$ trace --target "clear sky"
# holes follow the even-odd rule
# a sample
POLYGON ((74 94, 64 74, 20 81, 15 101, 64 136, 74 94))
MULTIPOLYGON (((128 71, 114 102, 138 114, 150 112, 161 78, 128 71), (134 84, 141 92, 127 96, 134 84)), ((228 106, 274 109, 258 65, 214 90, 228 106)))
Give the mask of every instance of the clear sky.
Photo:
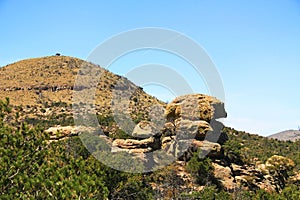
MULTIPOLYGON (((228 115, 225 124, 241 130, 262 135, 266 135, 289 129, 296 129, 300 123, 300 86, 299 82, 300 72, 300 0, 253 0, 249 1, 215 0, 159 1, 133 0, 123 1, 119 0, 105 1, 46 0, 42 1, 36 0, 0 0, 0 67, 25 58, 38 57, 52 55, 58 52, 62 54, 85 59, 97 45, 114 35, 131 29, 147 27, 158 27, 170 29, 183 33, 193 39, 205 49, 215 64, 222 78, 226 96, 226 108, 228 115)), ((127 71, 137 64, 162 61, 172 67, 188 79, 195 92, 207 93, 207 89, 186 70, 182 70, 183 62, 175 58, 156 52, 150 52, 144 59, 136 60, 140 54, 132 55, 119 59, 110 70, 116 73, 125 75, 127 71)), ((145 90, 150 92, 164 100, 171 100, 172 95, 157 86, 145 86, 145 90)))

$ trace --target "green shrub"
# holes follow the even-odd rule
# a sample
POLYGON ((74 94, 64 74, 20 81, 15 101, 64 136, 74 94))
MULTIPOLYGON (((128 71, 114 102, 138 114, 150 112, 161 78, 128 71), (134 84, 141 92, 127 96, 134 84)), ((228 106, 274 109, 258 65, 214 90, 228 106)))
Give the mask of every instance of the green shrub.
POLYGON ((187 171, 192 174, 195 175, 196 179, 196 183, 203 185, 210 184, 214 182, 213 171, 212 161, 208 158, 200 159, 198 155, 198 152, 196 152, 188 163, 187 166, 187 171))

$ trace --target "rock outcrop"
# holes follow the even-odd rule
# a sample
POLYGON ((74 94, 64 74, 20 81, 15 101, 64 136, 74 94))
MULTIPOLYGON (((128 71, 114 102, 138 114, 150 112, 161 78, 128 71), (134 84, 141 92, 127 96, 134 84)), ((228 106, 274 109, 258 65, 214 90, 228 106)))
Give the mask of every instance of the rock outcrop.
MULTIPOLYGON (((269 192, 280 192, 284 186, 287 179, 287 170, 292 169, 295 165, 293 161, 282 156, 275 155, 271 157, 264 163, 259 162, 255 165, 241 165, 234 163, 230 163, 223 153, 222 145, 229 137, 222 132, 223 125, 213 117, 222 117, 227 116, 222 103, 215 98, 202 95, 185 95, 176 99, 167 105, 165 112, 165 122, 164 126, 159 128, 155 123, 148 121, 141 121, 137 123, 132 132, 131 139, 117 139, 107 138, 103 135, 101 136, 110 148, 108 148, 111 153, 127 153, 138 159, 144 163, 145 167, 151 168, 155 162, 160 162, 149 153, 160 149, 178 161, 184 163, 192 157, 194 152, 198 152, 199 158, 209 157, 212 161, 212 165, 214 169, 213 174, 216 179, 220 182, 226 191, 233 192, 240 188, 250 190, 262 189, 269 192)), ((46 130, 50 135, 50 141, 57 141, 72 136, 76 136, 85 131, 92 131, 88 127, 60 126, 56 126, 46 130)), ((300 178, 295 176, 293 180, 298 181, 300 178)), ((188 179, 183 181, 187 183, 188 179)))
POLYGON ((236 187, 235 179, 234 179, 231 168, 227 166, 223 166, 217 163, 212 163, 214 170, 214 175, 216 179, 220 179, 219 180, 223 186, 227 191, 234 191, 234 190, 236 187))
POLYGON ((45 131, 45 132, 50 134, 50 140, 59 140, 68 137, 73 136, 77 136, 79 133, 80 132, 78 128, 73 126, 57 126, 55 127, 51 127, 46 130, 45 131))
POLYGON ((162 141, 162 149, 171 154, 183 160, 187 160, 191 157, 192 153, 201 149, 201 156, 217 157, 221 155, 221 144, 225 142, 228 138, 226 134, 222 133, 223 124, 217 121, 215 119, 226 117, 226 113, 224 108, 224 104, 218 100, 216 98, 201 94, 192 94, 178 97, 168 104, 166 108, 165 114, 167 122, 162 131, 163 138, 162 141))
POLYGON ((284 188, 287 175, 287 170, 293 168, 294 164, 292 160, 281 156, 274 155, 267 160, 266 163, 261 163, 259 162, 255 165, 245 165, 241 166, 237 164, 233 163, 223 163, 217 160, 213 161, 214 170, 214 174, 217 179, 222 183, 225 190, 233 192, 235 190, 241 188, 245 190, 253 190, 262 189, 270 193, 275 192, 280 192, 284 188))
MULTIPOLYGON (((206 95, 198 94, 193 94, 191 95, 185 95, 177 98, 168 105, 165 111, 165 119, 166 123, 161 127, 154 123, 149 121, 142 121, 135 125, 131 135, 134 139, 115 139, 112 143, 112 152, 127 152, 137 157, 144 158, 143 154, 158 150, 162 150, 168 155, 176 159, 186 161, 190 159, 193 153, 199 151, 203 157, 208 156, 214 158, 222 157, 221 143, 226 141, 227 137, 221 135, 222 124, 216 121, 216 118, 226 117, 226 113, 224 109, 224 104, 215 98, 206 95), (222 136, 220 141, 218 138, 222 136)), ((148 160, 144 160, 147 166, 148 160)))

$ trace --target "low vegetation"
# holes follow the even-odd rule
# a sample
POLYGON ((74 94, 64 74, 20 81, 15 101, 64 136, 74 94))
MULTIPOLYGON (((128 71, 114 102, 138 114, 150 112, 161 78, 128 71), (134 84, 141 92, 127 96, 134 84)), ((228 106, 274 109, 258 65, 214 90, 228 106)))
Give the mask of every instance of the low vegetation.
MULTIPOLYGON (((281 193, 275 193, 271 194, 263 190, 248 191, 241 189, 229 193, 223 190, 222 185, 213 175, 213 166, 209 158, 200 159, 197 152, 186 164, 183 169, 193 177, 194 186, 203 187, 200 191, 182 188, 183 182, 177 174, 178 170, 174 164, 158 171, 145 174, 133 174, 121 172, 107 167, 96 159, 86 150, 78 136, 70 137, 64 140, 49 143, 49 135, 42 130, 56 124, 67 125, 73 125, 74 121, 70 115, 62 113, 58 115, 50 115, 45 119, 27 118, 21 119, 18 113, 13 114, 8 98, 4 101, 0 101, 0 199, 155 199, 159 198, 170 199, 254 199, 268 199, 277 200, 290 199, 295 200, 300 198, 300 183, 296 181, 287 181, 285 186, 281 193)), ((258 161, 265 162, 273 155, 285 156, 294 160, 295 168, 287 172, 291 176, 299 172, 300 162, 300 141, 292 142, 285 142, 237 131, 226 127, 223 131, 227 133, 230 139, 222 146, 225 155, 229 162, 241 164, 253 164, 258 161)), ((98 120, 101 126, 109 133, 114 129, 114 134, 109 136, 115 138, 127 138, 127 134, 116 128, 116 123, 111 115, 103 116, 98 115, 98 120)), ((48 108, 55 108, 69 107, 64 104, 48 105, 48 108)), ((45 113, 46 109, 40 112, 45 113)))

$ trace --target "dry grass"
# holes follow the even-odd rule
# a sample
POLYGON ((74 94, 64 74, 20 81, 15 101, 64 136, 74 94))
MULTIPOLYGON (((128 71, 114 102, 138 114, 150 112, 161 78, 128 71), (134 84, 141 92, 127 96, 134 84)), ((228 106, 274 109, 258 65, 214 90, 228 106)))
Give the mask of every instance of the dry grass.
MULTIPOLYGON (((53 102, 66 102, 69 106, 72 102, 73 94, 73 89, 76 77, 82 64, 95 67, 95 65, 76 58, 64 56, 50 56, 46 57, 23 60, 6 66, 0 69, 0 99, 4 99, 5 97, 9 97, 12 105, 17 105, 43 107, 46 102, 50 104, 53 102)), ((135 92, 129 102, 128 101, 129 107, 128 109, 133 116, 141 115, 146 118, 147 114, 152 106, 158 104, 165 106, 164 103, 158 100, 154 97, 147 94, 140 88, 134 85, 130 81, 101 68, 100 67, 101 75, 98 84, 96 94, 96 99, 95 103, 97 112, 104 115, 111 113, 112 89, 116 83, 122 83, 134 87, 135 92)))

